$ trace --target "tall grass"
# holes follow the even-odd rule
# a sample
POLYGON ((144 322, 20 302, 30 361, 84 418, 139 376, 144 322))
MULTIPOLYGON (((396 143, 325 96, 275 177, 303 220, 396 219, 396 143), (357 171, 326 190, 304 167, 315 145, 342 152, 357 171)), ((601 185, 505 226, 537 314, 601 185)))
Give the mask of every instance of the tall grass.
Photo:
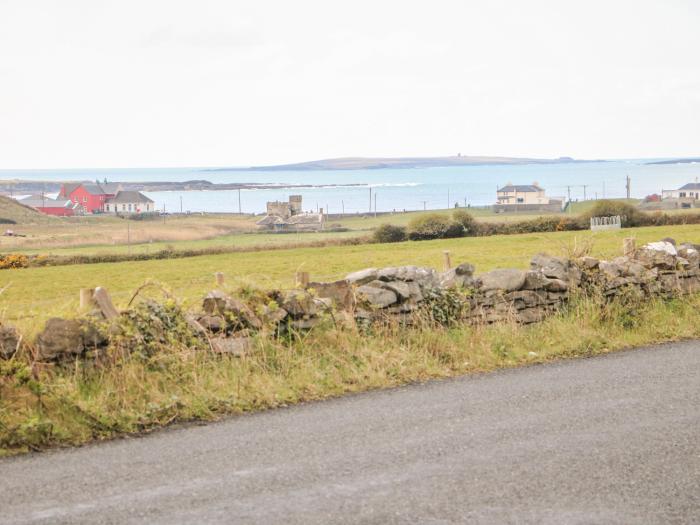
POLYGON ((181 345, 168 345, 149 357, 119 354, 99 365, 78 361, 70 365, 42 367, 32 362, 28 352, 0 365, 0 456, 52 446, 78 444, 112 437, 119 434, 144 432, 177 421, 217 419, 223 415, 263 409, 366 390, 571 357, 591 356, 637 345, 700 336, 697 317, 700 295, 667 301, 627 299, 606 303, 597 298, 577 298, 568 308, 540 324, 525 327, 514 324, 443 327, 427 321, 410 329, 392 323, 363 332, 356 328, 338 327, 330 321, 302 336, 277 338, 264 334, 257 339, 254 349, 244 358, 221 357, 181 345))

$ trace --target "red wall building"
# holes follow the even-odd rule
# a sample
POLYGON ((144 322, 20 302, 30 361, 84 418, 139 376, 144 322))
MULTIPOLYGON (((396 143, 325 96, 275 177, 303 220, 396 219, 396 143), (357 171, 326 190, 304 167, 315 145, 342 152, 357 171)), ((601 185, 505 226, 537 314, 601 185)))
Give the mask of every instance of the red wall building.
POLYGON ((114 193, 108 193, 98 184, 91 184, 85 183, 78 186, 69 193, 66 197, 70 199, 73 203, 81 205, 87 213, 99 213, 104 211, 105 201, 109 198, 114 197, 114 193))

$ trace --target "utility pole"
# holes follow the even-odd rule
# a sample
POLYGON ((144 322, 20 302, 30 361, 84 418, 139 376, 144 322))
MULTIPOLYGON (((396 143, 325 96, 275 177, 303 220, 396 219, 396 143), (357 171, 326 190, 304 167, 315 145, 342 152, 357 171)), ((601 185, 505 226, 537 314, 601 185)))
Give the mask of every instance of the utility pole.
POLYGON ((626 176, 626 193, 627 199, 630 199, 631 197, 631 180, 629 176, 626 176))
POLYGON ((183 212, 183 199, 181 195, 180 197, 180 214, 184 213, 183 212))
POLYGON ((587 195, 586 191, 587 189, 587 185, 583 185, 583 200, 586 201, 587 199, 587 195))
POLYGON ((345 213, 344 208, 344 202, 342 199, 341 201, 342 215, 340 216, 344 216, 345 213))
POLYGON ((373 212, 372 211, 372 189, 370 185, 369 190, 369 213, 373 212))
POLYGON ((238 188, 238 212, 240 216, 242 214, 241 197, 241 190, 242 189, 238 188))
POLYGON ((571 186, 567 186, 568 202, 571 202, 571 186))
POLYGON ((422 201, 422 202, 424 206, 424 211, 426 211, 426 207, 427 201, 423 200, 425 201, 422 201))

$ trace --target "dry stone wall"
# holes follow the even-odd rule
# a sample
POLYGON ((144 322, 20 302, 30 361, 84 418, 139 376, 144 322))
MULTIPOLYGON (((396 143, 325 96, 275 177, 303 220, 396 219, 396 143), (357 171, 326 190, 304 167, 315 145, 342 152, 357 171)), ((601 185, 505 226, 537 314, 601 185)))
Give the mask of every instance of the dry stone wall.
MULTIPOLYGON (((116 314, 104 289, 101 298, 92 314, 78 319, 50 319, 31 346, 37 360, 47 362, 68 360, 98 354, 111 344, 114 337, 124 337, 134 331, 134 322, 127 331, 119 324, 125 319, 139 319, 141 330, 149 331, 151 324, 171 323, 173 316, 182 315, 184 328, 177 325, 137 337, 149 341, 169 330, 179 330, 185 341, 222 354, 243 355, 250 347, 253 337, 306 331, 325 321, 368 324, 390 320, 410 324, 431 316, 438 322, 494 323, 507 321, 525 324, 535 323, 558 311, 576 294, 598 294, 610 298, 630 291, 647 296, 670 296, 700 292, 700 251, 696 245, 688 243, 678 245, 670 238, 635 249, 629 242, 625 244, 627 254, 609 261, 586 257, 573 260, 541 254, 534 256, 528 270, 502 268, 477 275, 472 264, 464 263, 441 273, 431 268, 412 266, 363 269, 334 282, 311 282, 295 290, 259 292, 257 296, 234 297, 219 290, 212 291, 204 298, 200 312, 188 313, 173 310, 159 318, 160 306, 152 305, 137 316, 131 309, 116 314), (435 318, 435 303, 446 299, 453 307, 447 311, 452 318, 435 318)), ((0 358, 11 358, 23 340, 13 327, 0 324, 0 358)))

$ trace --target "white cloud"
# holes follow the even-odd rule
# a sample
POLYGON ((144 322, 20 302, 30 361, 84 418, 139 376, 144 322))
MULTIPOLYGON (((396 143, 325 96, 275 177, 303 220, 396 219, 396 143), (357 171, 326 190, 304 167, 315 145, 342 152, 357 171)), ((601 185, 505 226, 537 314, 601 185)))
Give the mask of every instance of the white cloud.
POLYGON ((343 2, 312 0, 290 2, 267 0, 210 1, 0 0, 0 168, 31 167, 221 165, 263 164, 348 155, 498 154, 531 156, 624 157, 697 154, 700 128, 700 68, 695 54, 700 47, 700 8, 694 0, 583 2, 497 0, 492 2, 447 0, 433 2, 392 0, 343 2))

